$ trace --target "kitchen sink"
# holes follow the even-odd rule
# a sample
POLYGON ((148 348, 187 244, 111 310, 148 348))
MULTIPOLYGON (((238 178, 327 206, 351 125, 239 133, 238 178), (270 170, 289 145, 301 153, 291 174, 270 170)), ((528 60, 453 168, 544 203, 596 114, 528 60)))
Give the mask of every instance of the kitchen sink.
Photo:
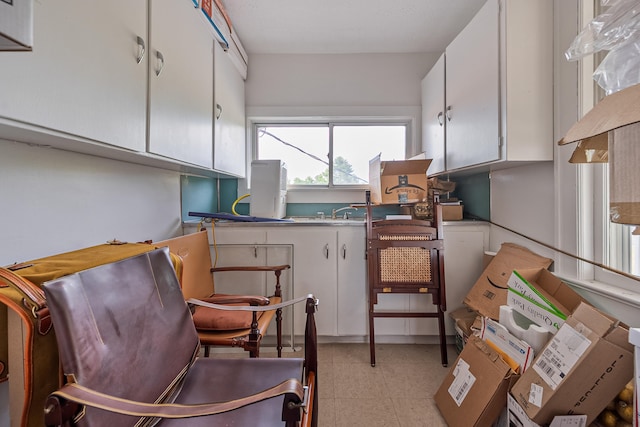
POLYGON ((365 219, 361 217, 352 218, 346 219, 342 218, 332 219, 329 217, 324 218, 318 217, 293 216, 285 218, 292 220, 297 223, 325 224, 336 224, 334 225, 343 224, 353 224, 364 223, 365 219))

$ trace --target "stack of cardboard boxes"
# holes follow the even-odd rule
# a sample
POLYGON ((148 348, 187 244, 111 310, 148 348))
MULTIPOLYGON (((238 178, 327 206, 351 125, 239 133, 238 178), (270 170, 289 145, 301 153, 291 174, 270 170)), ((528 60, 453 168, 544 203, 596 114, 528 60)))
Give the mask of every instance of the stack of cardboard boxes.
POLYGON ((628 340, 629 331, 626 326, 590 305, 567 285, 547 270, 552 261, 515 244, 505 243, 487 266, 464 300, 465 307, 452 312, 458 330, 461 352, 435 395, 435 401, 447 423, 452 426, 538 426, 570 421, 576 425, 589 425, 633 376, 633 347, 628 340))
MULTIPOLYGON (((475 331, 472 321, 470 313, 457 310, 453 312, 462 345, 467 340, 456 362, 435 396, 436 402, 449 425, 468 426, 503 425, 533 427, 541 425, 590 425, 628 384, 635 384, 633 421, 635 426, 640 426, 638 389, 640 378, 640 330, 632 329, 590 305, 547 270, 552 261, 511 244, 504 244, 464 300, 465 306, 476 311, 478 316, 499 321, 510 334, 529 343, 533 349, 535 358, 528 368, 513 363, 513 357, 505 349, 469 335, 475 331), (630 382, 634 374, 634 344, 636 353, 634 382, 630 382)), ((634 85, 606 97, 568 131, 559 144, 579 142, 571 162, 609 162, 610 184, 610 221, 623 224, 640 224, 640 196, 636 190, 640 185, 640 173, 637 167, 640 131, 640 85, 634 85)), ((501 327, 494 326, 495 333, 506 334, 501 327)))

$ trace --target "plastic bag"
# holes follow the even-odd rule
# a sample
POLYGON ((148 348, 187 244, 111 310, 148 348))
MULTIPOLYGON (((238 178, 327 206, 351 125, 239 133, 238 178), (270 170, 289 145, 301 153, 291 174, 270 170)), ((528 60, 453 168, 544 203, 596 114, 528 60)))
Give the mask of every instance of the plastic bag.
POLYGON ((601 63, 594 72, 593 77, 597 84, 604 89, 607 95, 611 94, 636 84, 640 83, 640 40, 631 43, 627 43, 620 47, 608 53, 601 63))
POLYGON ((578 35, 565 53, 567 60, 574 61, 599 51, 610 51, 607 55, 594 74, 594 79, 605 90, 608 95, 640 82, 640 38, 640 0, 602 0, 603 5, 608 6, 607 10, 593 19, 578 35))
POLYGON ((569 48, 565 53, 565 57, 570 61, 574 61, 580 59, 585 56, 603 50, 612 50, 623 45, 627 42, 637 40, 640 36, 640 1, 636 0, 617 0, 613 2, 609 1, 611 6, 608 10, 597 16, 582 30, 574 40, 569 48))

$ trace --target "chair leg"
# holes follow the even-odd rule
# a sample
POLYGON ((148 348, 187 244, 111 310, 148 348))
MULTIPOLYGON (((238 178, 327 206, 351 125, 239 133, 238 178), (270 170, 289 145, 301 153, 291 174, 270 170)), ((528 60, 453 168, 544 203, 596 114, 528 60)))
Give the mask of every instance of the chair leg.
POLYGON ((374 322, 373 305, 370 304, 369 315, 369 335, 370 353, 370 357, 371 367, 375 367, 376 362, 375 355, 375 341, 374 322))
POLYGON ((206 345, 204 347, 204 357, 207 358, 210 356, 210 346, 206 345))
POLYGON ((448 359, 446 339, 445 329, 444 312, 443 312, 440 304, 438 304, 438 316, 439 330, 440 340, 441 360, 443 367, 448 367, 448 359))
POLYGON ((277 338, 277 351, 278 357, 279 359, 282 355, 282 347, 283 349, 282 342, 282 309, 277 309, 276 312, 276 316, 277 338))
POLYGON ((259 328, 258 330, 257 312, 254 311, 252 314, 252 319, 251 330, 248 336, 248 341, 245 345, 245 349, 249 350, 251 358, 255 358, 259 357, 260 333, 259 328))

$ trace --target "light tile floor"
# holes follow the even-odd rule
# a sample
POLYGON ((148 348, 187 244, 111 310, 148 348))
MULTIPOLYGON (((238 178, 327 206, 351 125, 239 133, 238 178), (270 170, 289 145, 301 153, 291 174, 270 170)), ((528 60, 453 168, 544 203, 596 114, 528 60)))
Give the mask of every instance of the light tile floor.
MULTIPOLYGON (((376 345, 376 367, 370 366, 369 343, 355 344, 344 344, 320 344, 318 354, 319 365, 318 369, 319 427, 432 427, 447 426, 435 404, 433 397, 449 369, 441 366, 439 345, 422 345, 380 344, 376 345)), ((448 346, 449 367, 453 364, 457 356, 454 346, 448 346)), ((269 348, 262 348, 261 357, 274 357, 269 348)), ((299 352, 283 353, 283 357, 301 357, 299 352)))

